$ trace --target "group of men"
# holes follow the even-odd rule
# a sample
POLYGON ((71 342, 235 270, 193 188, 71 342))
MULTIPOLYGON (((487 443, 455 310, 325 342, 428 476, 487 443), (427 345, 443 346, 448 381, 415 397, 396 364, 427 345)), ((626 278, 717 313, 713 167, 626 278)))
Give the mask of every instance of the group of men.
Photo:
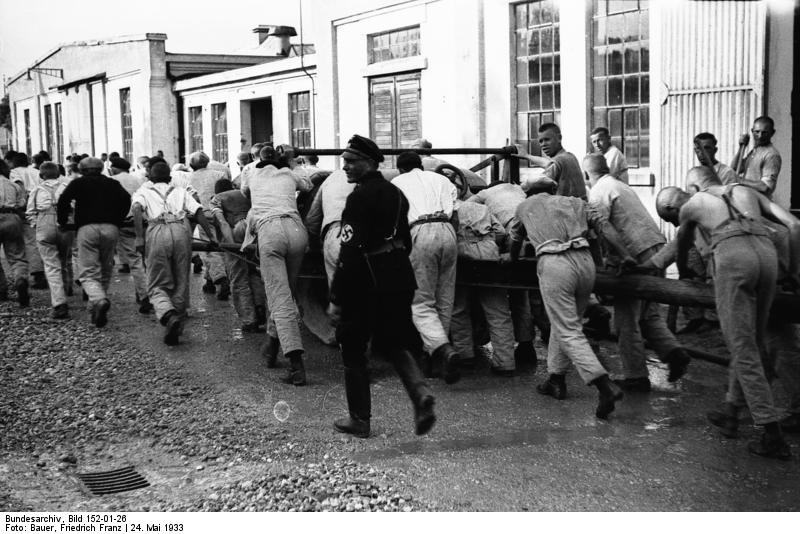
MULTIPOLYGON (((280 349, 291 363, 286 383, 306 384, 294 283, 310 239, 322 247, 330 290, 329 314, 343 355, 348 416, 333 423, 337 430, 366 438, 370 433, 371 403, 366 354, 368 345, 392 361, 413 403, 416 434, 426 434, 435 423, 434 399, 424 377, 441 377, 447 385, 459 381, 462 370, 476 360, 476 347, 491 339, 491 372, 502 377, 512 377, 520 366, 536 366, 532 325, 538 325, 547 344, 548 377, 536 390, 561 401, 567 396, 565 375, 573 364, 584 382, 598 389, 597 418, 606 419, 626 392, 650 392, 645 340, 669 369, 668 381, 677 381, 686 373, 691 359, 665 323, 657 304, 618 295, 614 301, 614 316, 624 377, 614 382, 583 331, 586 308, 601 307, 592 294, 598 253, 606 264, 662 272, 674 260, 683 276, 700 276, 686 266, 692 248, 714 282, 721 327, 732 354, 729 389, 723 409, 709 413, 710 422, 735 436, 740 411, 745 405, 766 434, 749 449, 766 457, 790 457, 765 371, 768 310, 775 291, 780 252, 785 251, 785 278, 800 281, 800 223, 771 201, 781 161, 770 141, 775 126, 769 117, 759 117, 751 130, 757 146, 745 157, 742 149, 730 168, 716 161, 716 138, 707 132, 694 138, 700 167, 690 171, 688 191, 667 188, 658 196, 659 215, 680 227, 677 240, 669 244, 629 184, 626 160, 604 127, 591 132, 593 152, 580 161, 563 148, 560 128, 554 123, 541 124, 537 136, 542 155, 519 155, 541 171, 528 173, 521 184, 492 183, 475 194, 430 169, 444 162, 409 150, 397 157, 397 172, 380 172, 383 155, 372 139, 353 135, 343 153, 344 169, 330 173, 311 165, 299 166, 290 149, 259 144, 237 158, 242 173, 231 179, 230 169, 197 151, 171 169, 161 156, 141 160, 143 176, 129 174, 130 163, 113 153, 108 162, 88 157, 79 161, 79 178, 62 177, 57 164, 41 163, 36 176, 20 171, 0 182, 0 237, 13 271, 20 305, 29 301, 24 235, 32 232, 51 293, 54 318, 68 318, 67 296, 72 293, 69 252, 77 250, 78 275, 94 325, 105 326, 110 306, 107 291, 116 252, 124 269, 132 273, 140 313, 156 312, 168 345, 178 344, 189 306, 192 236, 210 245, 203 257, 207 291, 226 301, 230 292, 244 332, 268 331, 262 351, 273 368, 280 349), (525 255, 535 257, 540 293, 455 286, 457 259, 516 261, 525 255), (304 194, 310 200, 302 218, 297 203, 304 194), (258 261, 248 246, 258 243, 258 261), (239 245, 221 250, 219 242, 239 245), (17 216, 26 207, 25 223, 17 216)), ((794 413, 783 427, 797 431, 800 423, 794 413)), ((423 153, 431 144, 422 139, 414 146, 423 153)), ((788 347, 786 335, 776 335, 788 347)))

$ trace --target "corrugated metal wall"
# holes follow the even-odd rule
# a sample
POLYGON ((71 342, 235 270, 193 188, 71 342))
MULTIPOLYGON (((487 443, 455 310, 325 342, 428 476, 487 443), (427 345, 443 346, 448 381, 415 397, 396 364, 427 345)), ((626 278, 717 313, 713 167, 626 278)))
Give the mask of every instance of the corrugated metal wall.
POLYGON ((752 120, 761 114, 764 77, 766 7, 763 2, 734 1, 728 2, 677 2, 666 8, 657 22, 662 27, 662 80, 666 86, 668 97, 661 107, 661 175, 656 177, 656 189, 670 185, 684 186, 686 170, 697 164, 693 150, 693 136, 700 132, 709 131, 718 138, 717 160, 729 164, 737 147, 738 136, 749 131, 752 120))

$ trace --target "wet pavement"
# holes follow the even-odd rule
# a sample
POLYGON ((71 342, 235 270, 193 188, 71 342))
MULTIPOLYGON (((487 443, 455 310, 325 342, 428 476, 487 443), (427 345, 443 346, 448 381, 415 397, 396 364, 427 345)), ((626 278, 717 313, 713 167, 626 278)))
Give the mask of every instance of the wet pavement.
MULTIPOLYGON (((666 366, 651 361, 652 393, 627 395, 607 422, 594 418, 596 390, 582 385, 573 371, 568 377, 568 398, 562 402, 536 393, 535 386, 547 376, 543 359, 535 373, 523 371, 513 378, 492 376, 486 362, 452 386, 430 379, 436 398, 437 424, 427 437, 414 436, 412 406, 388 363, 373 361, 372 438, 363 440, 335 433, 330 423, 346 413, 342 366, 337 347, 326 346, 305 332, 307 387, 285 386, 279 379, 287 370, 283 358, 279 369, 268 369, 258 353, 264 334, 243 334, 231 304, 201 293, 202 277, 193 277, 191 316, 181 345, 170 349, 161 344, 162 331, 152 315, 145 317, 135 313, 129 275, 117 275, 111 296, 114 303, 108 328, 184 366, 187 374, 242 406, 242 417, 256 417, 285 431, 286 439, 314 443, 320 451, 334 449, 357 462, 401 472, 416 496, 440 510, 481 511, 652 511, 796 511, 800 509, 800 436, 788 436, 795 458, 787 462, 752 457, 746 450, 747 441, 759 437, 759 430, 744 423, 739 440, 724 439, 706 423, 704 413, 722 400, 725 386, 725 369, 715 364, 694 362, 688 375, 676 385, 666 383, 666 366)), ((603 360, 615 371, 620 370, 613 343, 602 343, 603 360)), ((690 340, 708 350, 722 347, 717 334, 690 340)), ((542 358, 546 350, 537 342, 536 350, 542 358)))

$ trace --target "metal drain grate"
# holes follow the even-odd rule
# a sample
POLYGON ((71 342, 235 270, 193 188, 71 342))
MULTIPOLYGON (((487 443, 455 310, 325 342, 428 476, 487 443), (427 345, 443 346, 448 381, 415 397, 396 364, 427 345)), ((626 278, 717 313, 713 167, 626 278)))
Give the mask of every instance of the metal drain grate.
POLYGON ((77 473, 78 477, 90 491, 94 495, 103 495, 135 490, 150 486, 149 482, 141 475, 134 470, 134 467, 131 466, 111 471, 93 473, 77 473))

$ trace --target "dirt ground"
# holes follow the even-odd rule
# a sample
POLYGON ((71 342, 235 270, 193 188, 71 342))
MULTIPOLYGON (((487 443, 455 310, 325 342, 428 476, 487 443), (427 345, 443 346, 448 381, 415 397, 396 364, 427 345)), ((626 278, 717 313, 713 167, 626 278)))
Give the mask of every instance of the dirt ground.
MULTIPOLYGON (((59 443, 35 443, 32 447, 0 448, 0 502, 3 510, 133 510, 210 509, 204 504, 220 499, 226 488, 247 486, 250 481, 336 461, 354 469, 403 501, 418 503, 413 509, 455 511, 800 511, 800 439, 789 435, 795 456, 789 463, 749 456, 745 445, 760 432, 745 423, 741 438, 728 441, 707 425, 704 412, 721 402, 725 386, 725 368, 695 360, 688 375, 676 385, 666 383, 666 367, 652 360, 649 365, 654 388, 651 394, 628 394, 607 422, 594 418, 595 390, 581 385, 575 373, 568 375, 569 398, 561 402, 537 394, 534 386, 547 376, 543 359, 535 373, 524 372, 510 379, 489 375, 487 363, 451 387, 432 379, 438 422, 429 436, 414 436, 411 405, 391 368, 381 360, 374 363, 372 438, 363 440, 334 433, 330 422, 346 413, 339 351, 306 334, 309 385, 300 388, 282 384, 279 379, 285 369, 267 369, 258 349, 263 335, 242 335, 231 304, 200 293, 201 277, 193 278, 192 310, 182 345, 166 349, 154 318, 137 314, 133 302, 130 275, 116 275, 112 290, 113 307, 104 337, 160 360, 179 381, 190 410, 176 410, 160 415, 163 425, 187 428, 178 438, 124 431, 74 446, 77 467, 56 461, 64 449, 59 443), (116 496, 92 498, 78 482, 74 472, 109 469, 131 464, 146 475, 152 487, 116 496), (227 452, 228 435, 231 442, 247 444, 227 452), (204 423, 208 414, 217 413, 213 423, 204 423)), ((727 355, 718 333, 682 337, 684 343, 721 355, 727 355)), ((23 318, 37 326, 47 314, 47 292, 34 292, 34 310, 23 318)), ((618 372, 614 343, 603 341, 601 349, 606 361, 618 372)), ((72 300, 73 324, 89 323, 76 296, 72 300)), ((129 402, 110 391, 103 400, 111 406, 129 402)), ((25 425, 24 408, 11 424, 25 425)), ((1 313, 18 314, 12 304, 4 304, 1 313)), ((5 383, 3 395, 19 391, 5 383)), ((538 355, 544 359, 545 349, 537 342, 538 355)), ((8 370, 3 379, 12 380, 15 373, 8 370)), ((152 395, 144 383, 140 394, 152 395)))

